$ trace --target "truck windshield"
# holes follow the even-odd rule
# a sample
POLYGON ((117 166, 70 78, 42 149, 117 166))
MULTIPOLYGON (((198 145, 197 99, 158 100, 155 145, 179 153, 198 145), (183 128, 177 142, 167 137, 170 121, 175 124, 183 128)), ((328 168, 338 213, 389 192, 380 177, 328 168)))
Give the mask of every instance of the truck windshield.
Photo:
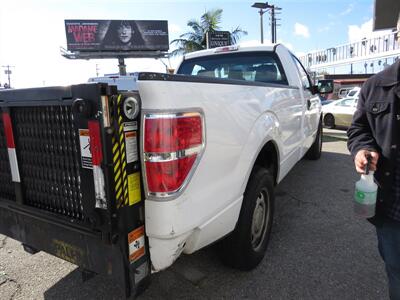
POLYGON ((179 74, 198 76, 217 78, 251 81, 269 83, 288 85, 288 83, 281 64, 276 54, 272 52, 267 52, 252 52, 234 53, 214 55, 199 57, 183 61, 177 72, 179 74))

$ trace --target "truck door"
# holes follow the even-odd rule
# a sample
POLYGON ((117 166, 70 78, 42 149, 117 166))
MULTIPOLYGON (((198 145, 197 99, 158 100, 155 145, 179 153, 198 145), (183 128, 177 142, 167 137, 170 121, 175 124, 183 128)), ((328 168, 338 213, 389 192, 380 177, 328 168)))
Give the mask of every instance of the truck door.
POLYGON ((292 56, 293 59, 297 68, 298 74, 301 80, 301 86, 303 101, 304 121, 303 119, 302 129, 303 137, 302 154, 304 154, 314 141, 314 138, 317 131, 320 120, 320 112, 321 106, 319 98, 317 95, 311 95, 310 88, 312 84, 307 72, 306 71, 299 60, 294 56, 292 56))

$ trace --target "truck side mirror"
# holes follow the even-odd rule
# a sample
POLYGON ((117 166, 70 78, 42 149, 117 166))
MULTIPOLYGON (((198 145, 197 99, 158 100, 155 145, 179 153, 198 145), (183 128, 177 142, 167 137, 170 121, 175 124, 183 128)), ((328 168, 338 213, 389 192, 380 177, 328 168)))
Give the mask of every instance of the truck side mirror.
POLYGON ((313 95, 319 93, 319 91, 318 86, 314 85, 311 85, 309 88, 310 91, 313 95))

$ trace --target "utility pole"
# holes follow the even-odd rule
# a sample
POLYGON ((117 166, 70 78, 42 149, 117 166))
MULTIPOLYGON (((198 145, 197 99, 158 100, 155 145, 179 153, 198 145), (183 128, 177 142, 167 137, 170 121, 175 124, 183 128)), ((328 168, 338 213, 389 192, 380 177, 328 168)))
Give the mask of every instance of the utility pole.
POLYGON ((274 43, 276 42, 276 32, 275 25, 276 27, 275 12, 275 7, 274 5, 270 5, 272 6, 271 11, 271 42, 274 43))
POLYGON ((274 5, 268 5, 269 9, 270 7, 271 21, 271 41, 272 43, 276 43, 277 41, 277 20, 276 15, 280 13, 276 12, 283 9, 274 5))
POLYGON ((16 67, 14 66, 6 65, 1 67, 7 69, 3 72, 8 76, 8 88, 11 88, 11 84, 10 75, 12 74, 12 70, 11 72, 10 68, 16 67))

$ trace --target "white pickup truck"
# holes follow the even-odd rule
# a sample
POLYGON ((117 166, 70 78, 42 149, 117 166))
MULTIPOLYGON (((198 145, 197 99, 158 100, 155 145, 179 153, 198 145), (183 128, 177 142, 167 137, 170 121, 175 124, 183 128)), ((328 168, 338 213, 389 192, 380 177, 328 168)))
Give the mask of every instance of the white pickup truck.
POLYGON ((0 232, 21 241, 27 251, 33 253, 42 250, 79 265, 85 272, 106 273, 118 278, 125 283, 127 296, 134 294, 149 273, 167 268, 183 253, 192 253, 216 241, 223 263, 246 271, 257 266, 264 256, 271 230, 274 208, 274 188, 303 156, 317 160, 321 154, 322 137, 321 106, 316 90, 298 59, 283 46, 279 45, 248 47, 233 46, 213 49, 185 55, 175 74, 139 73, 136 77, 137 91, 119 92, 115 87, 104 84, 88 84, 66 87, 43 88, 0 92, 0 165, 0 232))

